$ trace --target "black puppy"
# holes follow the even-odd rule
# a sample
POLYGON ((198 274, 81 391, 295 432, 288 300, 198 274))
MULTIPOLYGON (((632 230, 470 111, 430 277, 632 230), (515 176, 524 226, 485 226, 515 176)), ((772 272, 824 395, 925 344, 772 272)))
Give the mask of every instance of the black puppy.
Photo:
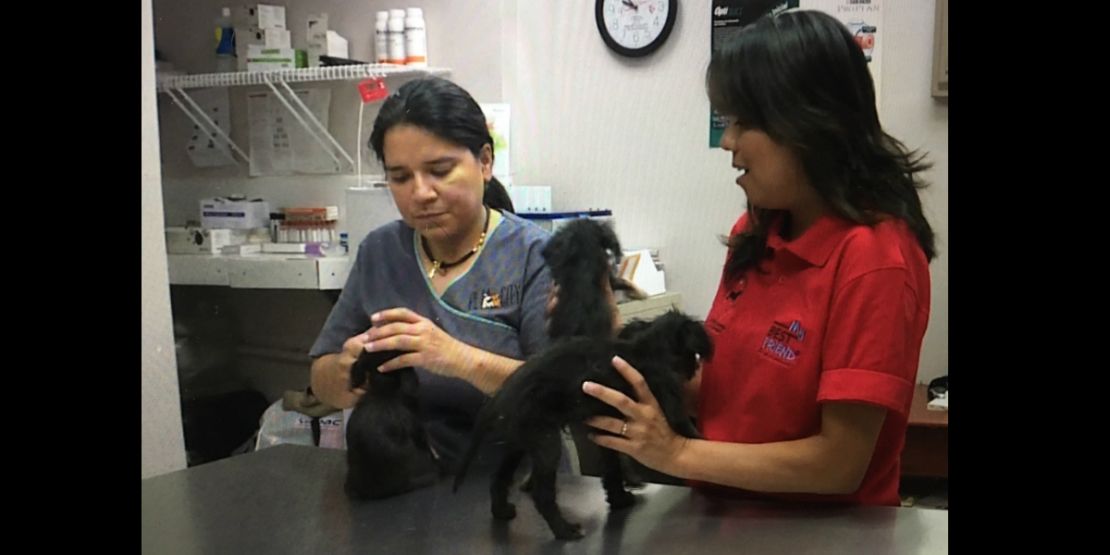
MULTIPOLYGON (((581 526, 566 521, 557 507, 555 481, 561 451, 560 430, 568 426, 585 428, 584 420, 595 415, 623 416, 610 406, 582 392, 582 382, 589 380, 620 391, 635 399, 630 385, 611 365, 612 356, 618 355, 638 369, 658 402, 668 422, 678 433, 687 437, 699 437, 684 407, 682 385, 696 373, 699 356, 711 356, 710 339, 701 324, 678 312, 670 312, 643 326, 638 325, 624 338, 571 337, 559 342, 526 362, 511 375, 493 398, 479 411, 475 432, 455 479, 454 488, 458 488, 483 436, 496 426, 508 441, 507 455, 495 473, 490 487, 492 513, 495 518, 507 520, 515 517, 515 506, 507 500, 516 466, 526 455, 532 463, 531 496, 536 507, 558 540, 582 538, 581 526)), ((616 451, 601 449, 604 469, 602 481, 610 507, 618 510, 634 503, 634 496, 624 489, 624 478, 616 451)))
MULTIPOLYGON (((652 323, 632 323, 617 341, 612 338, 614 313, 602 286, 607 279, 614 291, 625 288, 615 274, 622 253, 619 241, 610 226, 586 218, 567 223, 553 235, 542 252, 559 289, 559 300, 548 319, 548 332, 554 341, 552 347, 521 365, 479 413, 469 449, 461 461, 454 486, 457 490, 484 434, 495 424, 501 429, 510 446, 491 484, 492 511, 496 519, 512 519, 516 509, 507 499, 515 469, 526 454, 532 463, 531 492, 534 502, 558 539, 576 539, 582 535, 579 527, 565 521, 555 503, 555 473, 561 453, 560 429, 569 426, 583 430, 586 417, 602 414, 620 416, 616 410, 581 392, 582 381, 591 380, 633 395, 628 384, 611 365, 611 357, 618 353, 641 371, 673 427, 691 438, 697 433, 683 407, 681 383, 694 375, 698 354, 709 356, 709 340, 700 324, 677 312, 652 323)), ((625 478, 617 453, 600 448, 603 464, 603 482, 611 508, 627 508, 635 498, 624 489, 625 478)))
POLYGON ((376 499, 397 495, 432 484, 440 474, 440 468, 428 442, 425 430, 418 419, 417 393, 419 388, 419 380, 414 368, 408 367, 385 373, 378 372, 377 367, 404 353, 400 351, 363 352, 350 370, 351 387, 361 387, 367 390, 351 413, 346 432, 348 473, 344 488, 351 497, 376 499))
POLYGON ((549 239, 542 252, 555 284, 559 287, 558 302, 550 313, 547 324, 548 335, 554 340, 575 336, 583 336, 600 338, 609 337, 613 332, 613 316, 602 286, 607 279, 614 290, 627 287, 615 274, 623 253, 616 233, 607 225, 588 218, 575 219, 564 225, 549 239))

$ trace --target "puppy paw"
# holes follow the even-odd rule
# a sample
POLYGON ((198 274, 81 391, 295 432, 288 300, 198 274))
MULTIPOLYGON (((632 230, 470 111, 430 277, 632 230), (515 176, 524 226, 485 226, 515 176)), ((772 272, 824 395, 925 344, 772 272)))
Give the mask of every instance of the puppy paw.
POLYGON ((492 514, 495 519, 504 520, 513 520, 516 516, 516 509, 514 504, 510 503, 492 505, 492 514))
POLYGON ((577 540, 583 538, 584 534, 582 531, 581 525, 567 522, 563 526, 553 530, 554 533, 557 539, 562 540, 577 540))
POLYGON ((611 510, 618 510, 630 507, 635 503, 636 497, 631 493, 623 490, 622 492, 608 495, 607 499, 610 506, 611 510))

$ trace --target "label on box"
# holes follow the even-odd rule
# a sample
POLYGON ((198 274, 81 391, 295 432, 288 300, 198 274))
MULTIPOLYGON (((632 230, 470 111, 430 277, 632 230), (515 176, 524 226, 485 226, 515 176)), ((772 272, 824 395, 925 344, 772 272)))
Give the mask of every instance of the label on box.
POLYGON ((269 203, 261 200, 232 200, 224 198, 213 198, 200 201, 201 223, 205 229, 242 229, 267 228, 269 224, 269 203))

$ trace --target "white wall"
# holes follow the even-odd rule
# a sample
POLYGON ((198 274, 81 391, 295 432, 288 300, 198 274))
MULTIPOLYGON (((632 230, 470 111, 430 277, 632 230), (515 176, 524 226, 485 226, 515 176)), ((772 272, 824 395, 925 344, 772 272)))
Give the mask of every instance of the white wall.
POLYGON ((163 207, 154 84, 154 63, 150 0, 142 0, 142 164, 141 191, 142 213, 142 336, 141 359, 142 401, 141 472, 142 478, 185 468, 185 458, 178 383, 171 318, 163 226, 163 207))
POLYGON ((668 288, 683 293, 685 309, 704 317, 715 290, 725 252, 716 235, 727 233, 743 207, 744 195, 736 185, 726 152, 708 147, 709 106, 704 94, 703 73, 709 58, 709 1, 682 1, 670 41, 648 58, 628 60, 612 54, 597 33, 591 1, 518 3, 516 80, 507 100, 513 104, 514 119, 512 160, 517 184, 551 184, 556 209, 612 208, 623 244, 658 247, 667 271, 668 288))
POLYGON ((915 0, 908 2, 884 2, 886 34, 890 41, 883 55, 882 119, 889 132, 904 141, 908 147, 926 151, 934 165, 925 178, 933 184, 922 193, 925 212, 937 236, 938 257, 930 265, 932 281, 932 312, 922 351, 919 381, 923 382, 948 373, 948 261, 948 99, 937 101, 930 96, 931 87, 934 34, 935 2, 915 0))

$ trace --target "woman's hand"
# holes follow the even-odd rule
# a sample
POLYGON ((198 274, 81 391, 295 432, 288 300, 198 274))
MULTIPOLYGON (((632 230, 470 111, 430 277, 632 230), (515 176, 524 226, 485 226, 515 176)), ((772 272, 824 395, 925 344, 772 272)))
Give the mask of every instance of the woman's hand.
POLYGON ((353 365, 358 359, 368 338, 367 332, 346 339, 340 352, 321 356, 313 362, 310 374, 310 381, 313 393, 321 401, 338 409, 346 409, 353 408, 365 392, 362 388, 350 388, 350 372, 353 365))
POLYGON ((462 372, 477 355, 473 348, 452 337, 430 320, 406 308, 392 308, 373 314, 371 318, 373 326, 367 333, 368 339, 365 348, 369 351, 401 350, 410 351, 387 362, 379 368, 383 373, 405 367, 421 367, 444 376, 460 377, 462 372))
POLYGON ((586 424, 616 435, 591 434, 591 439, 598 445, 627 454, 650 468, 666 473, 677 459, 687 440, 673 431, 666 419, 657 401, 640 373, 620 357, 613 357, 612 364, 632 387, 637 400, 632 399, 620 392, 593 382, 584 382, 583 391, 620 411, 624 415, 623 419, 604 416, 597 416, 586 420, 586 424))

